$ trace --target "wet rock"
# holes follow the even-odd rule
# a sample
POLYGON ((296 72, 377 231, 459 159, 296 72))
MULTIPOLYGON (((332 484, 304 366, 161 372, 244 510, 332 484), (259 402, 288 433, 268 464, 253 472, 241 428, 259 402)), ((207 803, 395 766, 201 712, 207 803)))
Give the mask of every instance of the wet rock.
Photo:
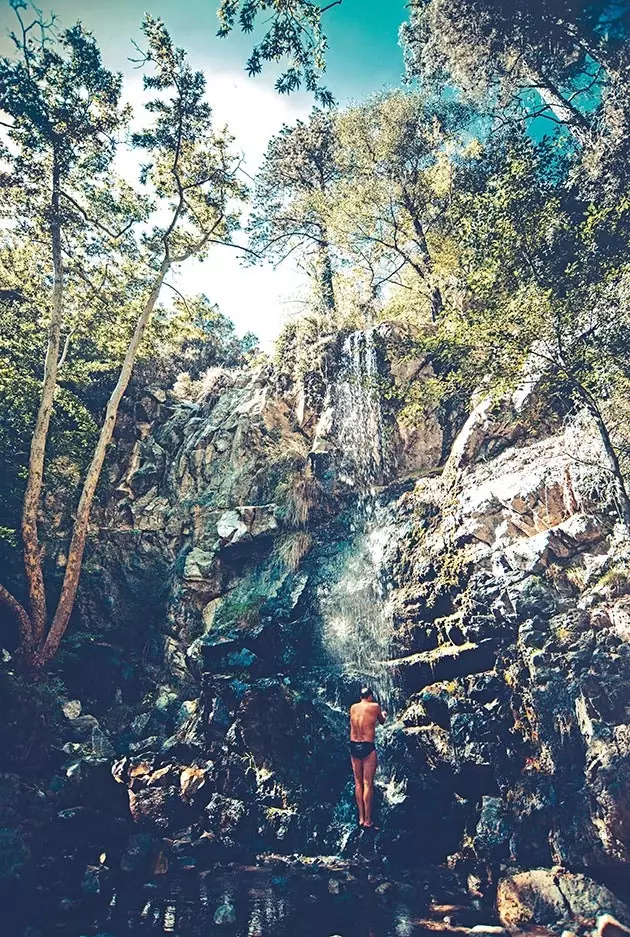
POLYGON ((216 525, 217 533, 224 545, 237 544, 258 537, 267 536, 277 530, 278 524, 275 515, 275 504, 240 506, 224 512, 220 515, 216 525))
POLYGON ((121 859, 121 869, 126 872, 137 872, 148 870, 150 862, 155 846, 155 841, 153 837, 146 833, 135 833, 130 836, 125 850, 121 859))
POLYGON ((395 887, 392 882, 386 881, 378 885, 374 890, 375 894, 380 897, 384 897, 390 895, 395 891, 395 887))
POLYGON ((607 855, 618 862, 627 863, 630 859, 630 726, 618 725, 602 733, 596 722, 589 732, 584 716, 582 722, 582 731, 586 736, 588 743, 585 772, 587 789, 593 800, 593 813, 597 820, 597 830, 607 855))
POLYGON ((208 790, 212 777, 212 763, 208 763, 205 767, 193 766, 187 767, 183 769, 180 775, 180 790, 182 798, 187 802, 191 802, 198 799, 204 792, 208 790))
POLYGON ((217 522, 217 533, 222 540, 228 543, 238 543, 249 536, 249 530, 247 525, 242 518, 239 510, 231 510, 223 512, 217 522))
POLYGON ((139 714, 131 721, 131 732, 136 736, 141 737, 145 731, 151 718, 151 713, 147 711, 139 714))
POLYGON ((574 514, 568 519, 562 522, 557 528, 574 540, 579 546, 590 545, 602 540, 607 533, 605 524, 602 519, 592 514, 574 514))
POLYGON ((482 805, 478 823, 475 831, 474 846, 476 851, 488 856, 492 856, 495 861, 500 858, 507 858, 509 854, 509 842, 512 831, 506 815, 506 810, 502 798, 485 796, 482 799, 482 805))
POLYGON ((433 651, 423 652, 406 657, 387 661, 387 665, 400 680, 407 690, 413 692, 440 680, 445 680, 491 669, 496 659, 496 645, 491 639, 485 639, 478 643, 468 642, 462 645, 444 645, 433 651))
POLYGON ((522 620, 535 615, 552 615, 557 608, 558 600, 548 582, 536 576, 531 576, 515 586, 512 594, 515 611, 522 620))
POLYGON ((561 922, 567 923, 585 918, 595 918, 603 912, 608 912, 622 920, 630 921, 630 908, 617 899, 610 890, 579 873, 571 873, 564 870, 535 869, 511 876, 500 881, 497 890, 497 911, 502 922, 509 930, 518 930, 533 925, 548 925, 561 922))
POLYGON ((520 541, 506 548, 503 554, 511 569, 517 569, 534 574, 542 572, 554 563, 565 560, 574 555, 577 550, 577 543, 559 527, 543 531, 520 541))
MULTIPOLYGON (((389 328, 374 334, 332 336, 312 353, 305 381, 215 371, 205 379, 197 404, 165 402, 144 393, 131 420, 128 465, 119 457, 116 498, 95 521, 104 534, 93 547, 98 576, 87 576, 76 614, 107 639, 94 647, 121 646, 110 669, 94 668, 104 686, 119 688, 130 729, 119 746, 133 757, 115 763, 116 776, 128 789, 132 817, 153 831, 181 843, 180 858, 242 844, 334 853, 346 839, 350 855, 360 837, 346 834, 353 813, 344 712, 364 674, 344 673, 338 645, 321 641, 327 598, 342 569, 358 570, 360 529, 384 505, 387 524, 376 524, 383 561, 373 595, 395 611, 395 647, 370 654, 387 658, 400 724, 383 738, 381 798, 385 824, 378 848, 384 859, 431 854, 437 862, 464 849, 495 869, 508 860, 526 869, 559 861, 578 867, 627 863, 630 840, 627 717, 630 706, 630 609, 622 572, 630 551, 612 533, 606 506, 594 502, 555 414, 532 408, 531 388, 501 400, 480 399, 453 447, 444 476, 400 481, 408 470, 431 474, 462 422, 460 414, 427 414, 408 429, 398 426, 394 408, 379 405, 373 379, 363 388, 342 373, 344 365, 365 366, 401 387, 430 377, 430 363, 412 353, 385 360, 398 330, 389 328), (335 408, 340 392, 366 406, 375 438, 344 436, 335 408), (288 531, 308 526, 307 553, 283 554, 288 531), (389 487, 379 494, 359 490, 373 469, 389 487), (385 477, 383 457, 387 452, 399 461, 386 469, 398 477, 385 477), (194 846, 179 834, 194 824, 194 846)), ((65 725, 64 801, 54 805, 71 809, 89 784, 90 759, 102 757, 116 714, 96 707, 101 724, 80 713, 65 725)), ((348 602, 357 618, 358 592, 348 602)))
POLYGON ((184 567, 183 578, 184 585, 189 589, 202 594, 207 598, 213 598, 221 595, 224 589, 224 577, 221 565, 214 552, 209 552, 198 547, 193 547, 187 554, 184 567))
POLYGON ((129 742, 129 754, 140 754, 157 750, 160 746, 160 740, 158 736, 151 736, 137 741, 129 742))
POLYGON ((73 720, 79 717, 82 711, 82 705, 80 700, 70 700, 62 704, 62 710, 66 718, 73 720))
POLYGON ((228 652, 226 659, 228 665, 237 669, 249 669, 254 665, 257 659, 257 655, 247 648, 245 647, 237 651, 228 652))
POLYGON ((222 837, 227 837, 231 839, 236 836, 242 828, 247 814, 246 806, 242 801, 214 792, 206 809, 207 821, 210 831, 222 837))

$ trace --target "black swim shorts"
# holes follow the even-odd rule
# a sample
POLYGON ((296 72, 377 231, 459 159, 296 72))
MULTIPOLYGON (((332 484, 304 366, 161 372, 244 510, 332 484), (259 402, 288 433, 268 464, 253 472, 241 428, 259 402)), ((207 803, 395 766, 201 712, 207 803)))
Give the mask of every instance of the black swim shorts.
POLYGON ((375 742, 365 741, 360 742, 350 741, 350 753, 352 757, 362 760, 369 756, 375 749, 375 742))

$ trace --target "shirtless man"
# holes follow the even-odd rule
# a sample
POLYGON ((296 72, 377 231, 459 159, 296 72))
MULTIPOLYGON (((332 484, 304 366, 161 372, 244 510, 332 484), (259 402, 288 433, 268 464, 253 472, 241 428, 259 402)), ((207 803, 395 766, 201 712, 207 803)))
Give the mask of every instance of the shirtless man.
POLYGON ((360 701, 350 707, 350 754, 355 783, 355 795, 359 816, 359 826, 365 828, 375 828, 372 819, 372 807, 374 792, 374 777, 377 766, 377 756, 375 748, 375 732, 376 722, 383 724, 387 715, 374 699, 371 688, 365 687, 360 690, 360 701))

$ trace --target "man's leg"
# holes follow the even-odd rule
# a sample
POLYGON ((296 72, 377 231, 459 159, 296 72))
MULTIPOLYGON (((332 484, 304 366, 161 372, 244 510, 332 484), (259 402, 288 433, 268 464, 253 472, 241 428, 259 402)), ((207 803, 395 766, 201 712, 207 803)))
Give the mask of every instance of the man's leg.
POLYGON ((359 825, 363 825, 365 820, 363 791, 364 789, 364 770, 363 768, 364 760, 351 756, 351 760, 355 784, 355 797, 357 805, 359 817, 358 821, 359 825))
POLYGON ((363 794, 364 816, 364 826, 368 827, 373 825, 372 818, 372 808, 374 792, 374 778, 377 766, 377 753, 374 751, 363 760, 363 794))

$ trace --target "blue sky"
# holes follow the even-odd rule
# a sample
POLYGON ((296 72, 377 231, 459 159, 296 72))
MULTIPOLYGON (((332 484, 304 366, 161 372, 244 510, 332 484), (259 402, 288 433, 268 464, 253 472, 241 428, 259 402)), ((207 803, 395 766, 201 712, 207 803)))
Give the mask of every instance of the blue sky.
MULTIPOLYGON (((145 10, 164 20, 177 44, 186 48, 194 65, 205 70, 208 82, 208 96, 218 123, 227 123, 246 157, 247 170, 255 173, 269 138, 285 123, 308 115, 313 102, 307 94, 280 96, 273 90, 274 71, 270 69, 255 79, 248 78, 242 69, 254 39, 236 33, 225 39, 217 39, 217 0, 36 0, 45 13, 54 10, 63 26, 80 19, 94 34, 100 46, 105 64, 126 74, 126 92, 132 103, 141 99, 140 78, 128 58, 133 54, 132 39, 141 40, 140 25, 145 10)), ((343 0, 342 4, 327 11, 326 18, 330 48, 326 83, 341 104, 360 99, 383 87, 399 85, 403 70, 402 52, 398 44, 398 28, 405 18, 405 6, 403 0, 343 0)), ((252 329, 268 348, 284 320, 301 309, 300 294, 304 289, 304 278, 294 266, 241 268, 236 250, 218 247, 206 262, 185 264, 175 280, 178 288, 190 293, 205 292, 236 324, 240 333, 252 329)), ((0 31, 4 40, 15 19, 7 0, 0 0, 0 31)), ((6 41, 0 41, 0 49, 7 50, 6 41)))
MULTIPOLYGON (((130 38, 139 38, 139 27, 145 10, 164 20, 178 43, 186 48, 190 55, 220 69, 228 68, 241 69, 251 45, 251 37, 235 34, 224 40, 217 39, 216 0, 46 0, 37 0, 36 4, 46 12, 51 8, 65 25, 79 19, 95 33, 107 62, 111 66, 125 71, 129 70, 130 38)), ((340 99, 363 95, 386 84, 397 83, 403 70, 401 52, 397 44, 397 29, 406 16, 405 4, 402 0, 345 0, 325 14, 330 46, 328 61, 329 84, 340 99)), ((0 21, 3 26, 13 20, 8 0, 0 0, 0 21)))

